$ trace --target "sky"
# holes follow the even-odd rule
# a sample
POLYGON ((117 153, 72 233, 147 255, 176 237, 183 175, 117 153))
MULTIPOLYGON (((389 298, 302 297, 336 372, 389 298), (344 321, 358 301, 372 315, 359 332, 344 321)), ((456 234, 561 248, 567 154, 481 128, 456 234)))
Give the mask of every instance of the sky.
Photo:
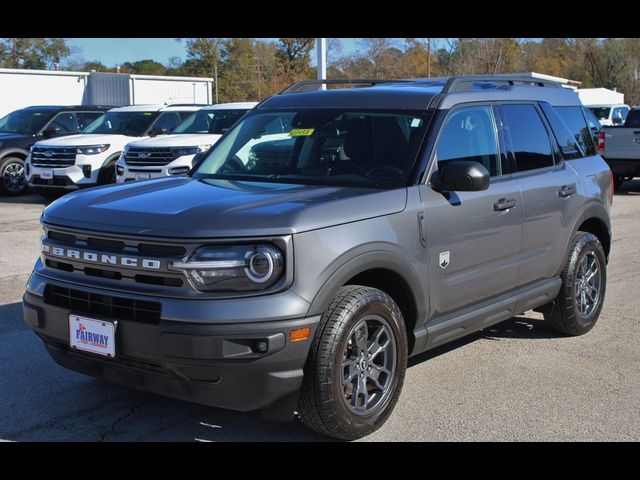
MULTIPOLYGON (((166 65, 171 57, 180 57, 183 61, 186 57, 185 41, 178 42, 173 38, 66 38, 67 42, 73 51, 70 60, 79 60, 90 61, 97 60, 109 67, 121 64, 127 61, 137 61, 147 59, 152 59, 166 65)), ((355 39, 341 39, 342 54, 352 53, 357 47, 355 39)), ((274 39, 260 39, 264 40, 276 40, 274 39)))

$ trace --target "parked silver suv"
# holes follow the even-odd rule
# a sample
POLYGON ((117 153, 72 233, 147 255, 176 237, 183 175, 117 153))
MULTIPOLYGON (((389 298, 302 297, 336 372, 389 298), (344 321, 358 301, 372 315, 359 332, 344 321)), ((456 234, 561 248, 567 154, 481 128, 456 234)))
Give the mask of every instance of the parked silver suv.
POLYGON ((24 318, 59 364, 78 371, 153 392, 220 407, 246 411, 260 409, 272 417, 291 419, 296 408, 305 424, 320 433, 346 439, 358 438, 379 429, 393 411, 404 381, 407 358, 532 309, 542 311, 550 327, 567 335, 583 335, 595 325, 603 305, 611 240, 609 212, 612 199, 612 174, 599 156, 576 93, 549 83, 515 76, 484 76, 406 81, 341 81, 301 82, 259 104, 223 136, 193 170, 190 176, 100 187, 69 194, 44 209, 42 252, 24 294, 24 318), (334 88, 340 83, 363 88, 334 88))

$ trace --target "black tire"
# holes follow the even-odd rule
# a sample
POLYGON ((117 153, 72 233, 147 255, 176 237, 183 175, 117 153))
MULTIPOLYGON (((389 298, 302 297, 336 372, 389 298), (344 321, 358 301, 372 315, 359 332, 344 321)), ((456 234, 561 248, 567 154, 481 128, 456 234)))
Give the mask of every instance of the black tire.
POLYGON ((621 187, 625 179, 626 178, 622 175, 617 174, 615 175, 614 176, 614 187, 615 191, 621 190, 620 189, 621 187))
POLYGON ((552 329, 563 334, 573 336, 583 335, 592 329, 597 322, 603 306, 606 289, 606 259, 603 248, 596 236, 590 233, 578 231, 574 237, 566 263, 561 275, 562 285, 559 294, 544 313, 545 320, 552 329), (599 265, 600 276, 597 299, 593 304, 592 310, 583 314, 578 307, 579 285, 578 275, 580 274, 581 263, 585 258, 590 259, 596 258, 599 265))
MULTIPOLYGON (((388 418, 395 406, 401 392, 407 365, 407 337, 402 313, 391 297, 382 291, 373 288, 360 286, 345 286, 340 289, 330 306, 323 315, 313 340, 305 367, 303 384, 298 405, 298 413, 306 426, 321 434, 347 440, 357 439, 376 431, 388 418), (387 337, 395 347, 393 375, 387 378, 388 386, 380 396, 378 403, 371 413, 356 414, 350 410, 345 399, 345 388, 342 381, 344 373, 343 356, 348 350, 348 342, 356 326, 365 318, 383 318, 395 338, 387 337)), ((372 366, 376 355, 370 359, 372 366)))
POLYGON ((34 187, 34 192, 42 196, 47 199, 53 200, 58 198, 69 192, 62 189, 48 188, 44 188, 34 187))
POLYGON ((98 185, 103 185, 116 183, 116 173, 115 166, 116 168, 115 161, 109 165, 105 167, 101 168, 100 172, 98 176, 98 185))
POLYGON ((28 187, 24 174, 25 163, 23 159, 9 156, 0 160, 0 193, 11 196, 20 195, 26 192, 28 187))

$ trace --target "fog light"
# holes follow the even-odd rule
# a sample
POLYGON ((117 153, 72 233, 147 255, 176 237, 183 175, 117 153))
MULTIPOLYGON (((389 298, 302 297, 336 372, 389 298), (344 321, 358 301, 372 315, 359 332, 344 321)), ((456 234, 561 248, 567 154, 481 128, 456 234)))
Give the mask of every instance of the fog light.
POLYGON ((118 176, 122 176, 124 173, 124 167, 117 165, 116 167, 116 171, 118 176))
POLYGON ((182 166, 184 167, 175 167, 168 170, 169 175, 182 175, 186 174, 190 171, 190 167, 186 166, 182 166))
POLYGON ((80 168, 82 168, 83 174, 85 177, 86 178, 90 178, 91 174, 91 165, 84 165, 80 168))
POLYGON ((262 340, 258 341, 257 341, 255 345, 255 351, 257 351, 259 353, 263 353, 267 352, 268 348, 268 344, 266 341, 262 340))

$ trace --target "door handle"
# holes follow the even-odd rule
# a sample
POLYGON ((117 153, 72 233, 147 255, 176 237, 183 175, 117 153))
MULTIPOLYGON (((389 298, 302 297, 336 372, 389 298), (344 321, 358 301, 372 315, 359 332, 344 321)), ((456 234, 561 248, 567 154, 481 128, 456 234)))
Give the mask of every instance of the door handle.
POLYGON ((570 196, 576 193, 576 188, 575 184, 570 184, 572 185, 565 185, 561 186, 557 193, 560 198, 565 198, 570 196))
POLYGON ((497 202, 493 204, 494 211, 503 211, 508 210, 516 206, 517 202, 515 199, 508 199, 502 198, 497 201, 497 202))

